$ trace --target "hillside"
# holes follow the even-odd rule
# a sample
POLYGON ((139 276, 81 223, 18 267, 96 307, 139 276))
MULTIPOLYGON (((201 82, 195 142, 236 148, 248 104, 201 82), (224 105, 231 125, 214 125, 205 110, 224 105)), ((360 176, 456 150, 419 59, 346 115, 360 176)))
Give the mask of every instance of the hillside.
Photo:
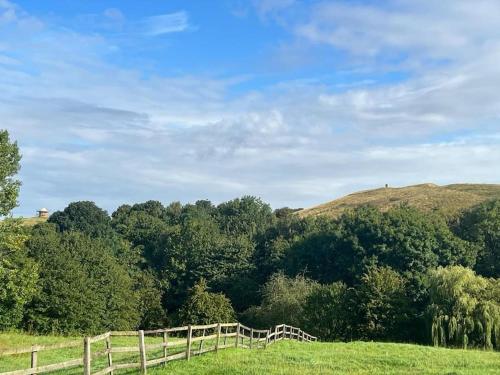
POLYGON ((37 224, 42 223, 47 221, 47 218, 36 217, 32 217, 30 218, 22 218, 23 222, 23 225, 28 226, 33 226, 37 224))
POLYGON ((318 206, 298 211, 297 214, 302 217, 322 215, 337 217, 347 209, 351 209, 365 205, 369 205, 377 207, 383 211, 386 211, 392 207, 405 204, 415 207, 424 211, 438 211, 448 217, 452 217, 462 210, 466 209, 485 201, 493 199, 500 199, 500 185, 486 184, 456 184, 443 186, 439 186, 434 184, 423 184, 411 186, 396 188, 389 187, 363 191, 354 193, 318 206))

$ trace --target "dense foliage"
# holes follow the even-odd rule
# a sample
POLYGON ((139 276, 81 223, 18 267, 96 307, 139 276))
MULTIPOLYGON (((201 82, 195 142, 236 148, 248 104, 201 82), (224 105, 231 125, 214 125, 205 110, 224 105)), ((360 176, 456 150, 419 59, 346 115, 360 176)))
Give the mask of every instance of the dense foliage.
POLYGON ((275 274, 271 278, 262 288, 262 301, 260 306, 255 306, 250 308, 244 313, 244 317, 255 325, 266 327, 278 325, 285 321, 290 325, 298 327, 302 324, 301 319, 304 314, 304 308, 307 298, 318 284, 299 275, 292 279, 280 274, 275 274))
POLYGON ((30 254, 40 266, 40 276, 39 291, 26 310, 26 325, 39 332, 95 332, 123 328, 131 329, 139 323, 138 297, 133 291, 133 281, 125 269, 117 260, 106 246, 104 241, 92 238, 78 231, 58 232, 51 223, 35 228, 27 244, 30 254))
POLYGON ((435 345, 445 345, 449 343, 462 346, 465 348, 469 345, 491 348, 500 346, 500 279, 487 279, 476 275, 472 270, 458 266, 446 268, 441 268, 430 271, 429 284, 429 290, 431 302, 429 307, 432 317, 432 338, 435 345))
MULTIPOLYGON (((54 213, 47 223, 26 228, 10 218, 0 222, 0 329, 21 328, 42 332, 94 332, 112 329, 152 328, 187 323, 206 323, 233 319, 264 328, 281 323, 300 326, 325 340, 382 340, 431 343, 439 345, 499 347, 500 207, 499 200, 483 203, 450 222, 436 213, 424 213, 406 205, 383 212, 369 206, 347 211, 337 219, 322 217, 301 218, 288 208, 273 210, 258 198, 247 196, 216 205, 206 199, 185 205, 175 202, 166 206, 156 201, 120 206, 111 216, 92 202, 74 202, 62 211, 54 213)), ((12 178, 18 168, 17 147, 3 131, 0 136, 0 215, 7 214, 16 202, 18 183, 12 178)))
POLYGON ((207 290, 206 280, 202 279, 192 287, 188 296, 184 304, 180 309, 179 314, 179 320, 184 324, 209 324, 221 322, 232 322, 235 318, 235 313, 229 299, 221 293, 212 293, 207 290))
POLYGON ((20 182, 14 179, 15 174, 19 171, 21 157, 18 148, 17 143, 10 141, 8 132, 0 129, 0 217, 8 214, 17 204, 17 198, 20 186, 20 182))
POLYGON ((27 256, 27 252, 24 246, 27 236, 24 232, 19 220, 12 220, 8 220, 0 221, 0 330, 18 326, 21 322, 23 318, 25 305, 32 300, 35 293, 36 285, 38 278, 37 265, 32 259, 27 256))

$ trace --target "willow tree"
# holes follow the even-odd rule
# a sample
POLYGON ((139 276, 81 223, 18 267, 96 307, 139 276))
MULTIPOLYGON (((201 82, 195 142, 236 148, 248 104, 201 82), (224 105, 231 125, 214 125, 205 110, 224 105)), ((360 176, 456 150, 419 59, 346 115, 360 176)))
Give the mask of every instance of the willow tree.
POLYGON ((431 332, 432 340, 435 346, 461 346, 465 349, 469 346, 481 346, 488 349, 500 348, 500 281, 496 279, 488 279, 478 276, 470 269, 458 266, 439 268, 430 272, 429 279, 429 290, 430 302, 429 309, 432 319, 431 332))

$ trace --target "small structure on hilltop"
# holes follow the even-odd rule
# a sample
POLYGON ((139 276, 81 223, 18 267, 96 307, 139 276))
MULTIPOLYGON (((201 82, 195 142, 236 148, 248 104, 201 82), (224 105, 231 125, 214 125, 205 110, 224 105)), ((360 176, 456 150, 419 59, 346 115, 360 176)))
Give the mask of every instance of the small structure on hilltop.
POLYGON ((45 208, 41 208, 41 209, 37 211, 38 217, 41 218, 48 218, 49 216, 49 211, 45 208))

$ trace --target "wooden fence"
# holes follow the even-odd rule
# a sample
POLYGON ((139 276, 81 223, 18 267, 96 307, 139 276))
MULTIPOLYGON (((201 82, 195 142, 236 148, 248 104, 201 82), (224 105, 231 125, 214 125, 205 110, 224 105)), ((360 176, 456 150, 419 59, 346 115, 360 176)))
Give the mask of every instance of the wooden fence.
POLYGON ((43 366, 38 366, 38 353, 52 350, 74 348, 82 345, 82 340, 52 345, 42 346, 35 345, 30 348, 0 351, 0 357, 21 355, 31 353, 31 368, 0 373, 0 375, 27 375, 44 373, 83 366, 83 375, 98 375, 113 374, 114 371, 124 369, 139 369, 142 374, 146 374, 148 367, 166 363, 170 361, 182 359, 190 360, 194 356, 231 347, 253 349, 262 348, 284 339, 292 339, 305 342, 317 341, 316 337, 310 335, 298 328, 282 324, 268 330, 259 330, 247 327, 239 323, 219 323, 208 325, 192 325, 180 327, 151 330, 109 332, 93 337, 85 337, 83 341, 83 357, 43 366), (115 337, 137 337, 137 346, 115 346, 111 344, 115 337), (132 353, 137 359, 123 363, 113 363, 113 353, 132 353), (92 362, 100 357, 105 357, 105 368, 96 369, 92 362), (161 343, 146 344, 146 338, 160 336, 161 343), (104 343, 104 350, 91 350, 92 344, 104 343))

